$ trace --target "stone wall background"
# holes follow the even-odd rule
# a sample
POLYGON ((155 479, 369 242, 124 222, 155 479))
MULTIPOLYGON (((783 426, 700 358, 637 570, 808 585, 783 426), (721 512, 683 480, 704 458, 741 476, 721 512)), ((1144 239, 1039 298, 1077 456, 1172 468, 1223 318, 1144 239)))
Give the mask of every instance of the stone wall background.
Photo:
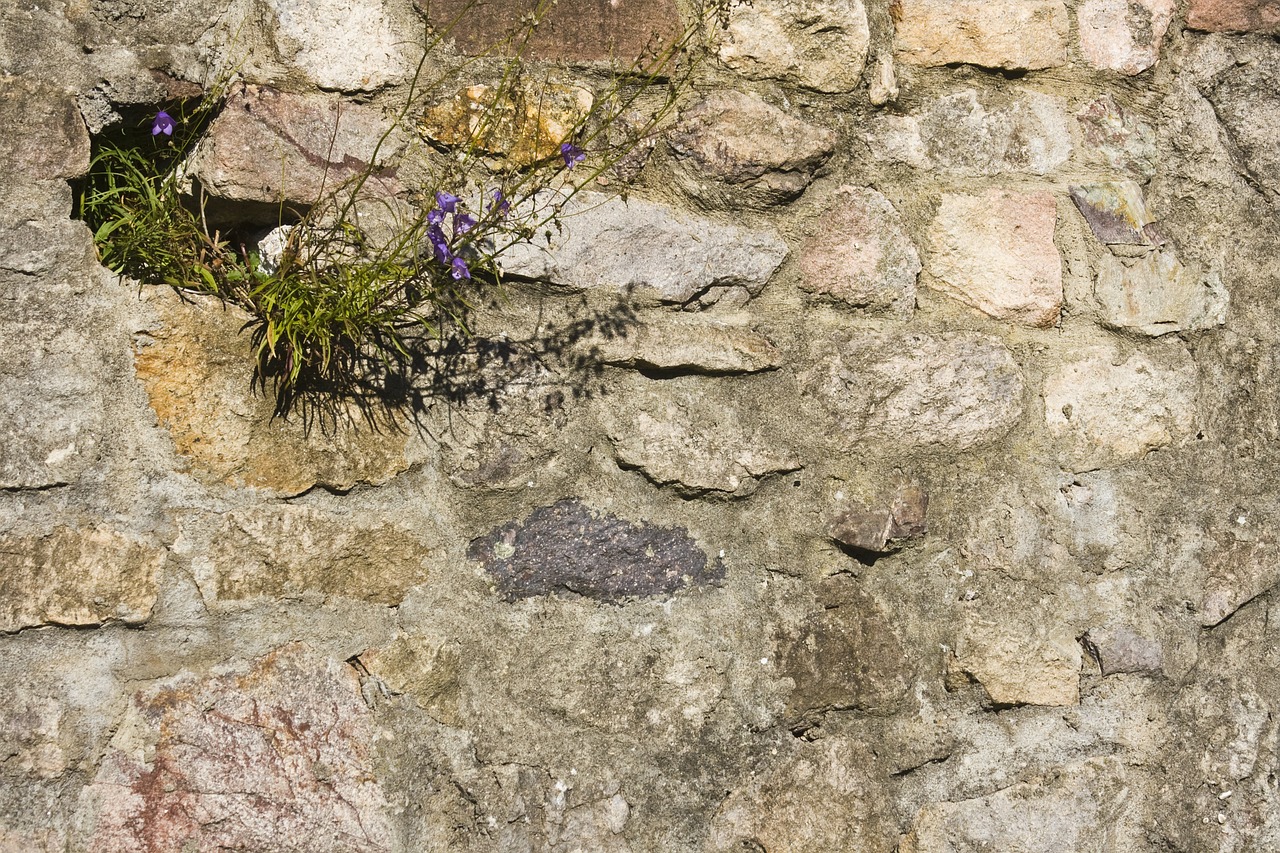
MULTIPOLYGON (((1280 848, 1277 487, 1276 286, 1280 271, 1280 6, 1272 0, 1002 0, 995 2, 792 0, 737 7, 707 39, 709 58, 626 203, 602 194, 552 248, 511 259, 530 280, 481 317, 481 331, 554 341, 588 317, 612 318, 557 358, 488 376, 489 393, 369 425, 348 409, 319 414, 331 428, 271 418, 271 401, 251 392, 241 317, 215 302, 121 283, 99 266, 66 182, 86 170, 92 132, 186 91, 233 61, 249 84, 250 120, 223 132, 203 176, 245 203, 286 163, 298 187, 316 153, 296 130, 342 107, 355 154, 404 85, 423 36, 410 0, 29 0, 0 12, 0 421, 0 850, 597 851, 1259 851, 1280 848)), ((598 59, 684 25, 695 11, 672 0, 566 1, 536 51, 564 82, 598 82, 598 59)), ((463 51, 503 28, 499 13, 458 34, 463 51)))

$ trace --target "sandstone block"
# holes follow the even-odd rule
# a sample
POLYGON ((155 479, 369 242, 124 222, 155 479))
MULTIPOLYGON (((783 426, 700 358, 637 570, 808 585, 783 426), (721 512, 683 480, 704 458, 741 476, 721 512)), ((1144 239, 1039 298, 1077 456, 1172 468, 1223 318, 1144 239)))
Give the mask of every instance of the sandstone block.
POLYGON ((951 666, 978 682, 996 706, 1032 705, 1069 706, 1079 703, 1079 676, 1082 660, 1082 651, 1073 634, 1064 627, 1020 627, 1008 623, 998 624, 975 619, 967 622, 956 645, 951 666))
POLYGON ((1064 452, 1079 466, 1137 459, 1150 450, 1171 445, 1193 429, 1195 418, 1196 386, 1194 365, 1183 349, 1167 350, 1171 364, 1158 362, 1138 351, 1125 358, 1110 346, 1095 346, 1082 351, 1079 356, 1047 378, 1044 386, 1045 418, 1050 434, 1064 443, 1064 452))
POLYGON ((596 358, 606 364, 648 371, 691 373, 710 375, 745 374, 774 369, 784 363, 782 354, 767 337, 749 326, 709 319, 702 315, 669 313, 659 318, 631 327, 616 335, 592 337, 587 343, 596 358))
POLYGON ((1177 331, 1193 331, 1209 329, 1225 324, 1227 318, 1228 294, 1217 273, 1201 269, 1198 265, 1185 266, 1170 252, 1154 251, 1135 258, 1119 257, 1109 254, 1102 258, 1094 289, 1095 295, 1103 310, 1103 321, 1108 325, 1155 337, 1177 331))
POLYGON ((461 51, 471 54, 487 54, 495 48, 502 54, 511 55, 519 49, 528 58, 554 61, 591 62, 614 60, 628 64, 673 43, 680 37, 683 27, 678 7, 674 0, 623 0, 619 2, 601 3, 594 0, 560 0, 550 8, 527 42, 520 22, 526 14, 543 5, 535 0, 414 0, 414 7, 428 15, 429 22, 454 41, 461 51))
POLYGON ((870 39, 864 0, 784 0, 780 2, 753 4, 735 4, 730 8, 727 27, 720 35, 717 51, 720 62, 751 79, 779 80, 823 92, 848 92, 857 87, 865 65, 870 39))
POLYGON ((712 563, 683 528, 629 522, 608 513, 594 511, 576 500, 565 500, 536 509, 522 522, 511 522, 472 542, 467 557, 482 564, 509 599, 566 592, 604 601, 617 601, 636 596, 667 595, 689 584, 713 583, 724 576, 724 566, 717 560, 712 563))
POLYGON ((808 186, 816 169, 830 156, 838 139, 835 133, 794 117, 754 95, 732 91, 718 91, 697 103, 681 115, 680 123, 668 134, 668 141, 676 156, 676 179, 684 190, 694 197, 711 204, 754 204, 766 206, 794 199, 808 186))
POLYGON ((1049 174, 1063 165, 1072 154, 1071 136, 1065 102, 1059 97, 1029 90, 1004 93, 963 89, 927 102, 917 114, 885 115, 877 119, 868 136, 874 158, 903 163, 915 168, 969 175, 1014 173, 1049 174))
POLYGON ((81 793, 80 822, 89 835, 81 849, 96 852, 155 849, 275 849, 282 839, 305 839, 306 850, 321 853, 387 853, 392 849, 392 831, 386 811, 387 804, 373 767, 373 724, 355 670, 339 661, 322 657, 301 644, 292 644, 249 663, 235 663, 209 675, 181 674, 134 695, 91 784, 81 793))
POLYGON ((853 448, 867 444, 890 448, 942 448, 962 451, 999 438, 1017 422, 1023 411, 1024 379, 1011 353, 996 339, 967 331, 935 335, 920 333, 862 332, 819 344, 816 368, 805 377, 805 387, 834 421, 834 432, 840 444, 853 448))
POLYGON ((1047 192, 1021 193, 992 189, 982 195, 945 195, 930 230, 931 246, 927 261, 931 286, 997 319, 1035 327, 1051 326, 1057 322, 1063 299, 1061 261, 1054 239, 1056 200, 1047 192))
POLYGON ((264 0, 265 9, 274 15, 274 26, 269 28, 277 51, 284 60, 298 68, 322 89, 351 92, 373 90, 401 81, 413 68, 406 50, 406 40, 386 14, 383 3, 378 0, 264 0))
POLYGON ((1108 94, 1104 94, 1084 106, 1076 116, 1082 135, 1086 152, 1111 169, 1126 171, 1144 180, 1153 177, 1156 171, 1157 152, 1154 131, 1151 125, 1126 110, 1108 94))
POLYGON ((910 238, 905 232, 901 218, 888 199, 875 190, 846 186, 840 189, 813 228, 813 232, 802 247, 799 261, 802 274, 801 289, 815 295, 870 314, 879 314, 906 319, 914 312, 916 280, 921 269, 919 256, 910 238))
POLYGON ((772 474, 797 470, 802 467, 795 454, 786 446, 757 407, 737 406, 712 393, 705 380, 691 377, 657 382, 646 381, 631 382, 622 393, 626 400, 609 400, 605 415, 607 433, 620 466, 637 469, 656 484, 673 487, 681 493, 741 497, 754 493, 762 479, 772 474))
MULTIPOLYGON (((538 236, 533 242, 516 244, 499 257, 505 274, 548 281, 580 290, 597 287, 609 287, 664 303, 684 304, 696 301, 713 301, 725 292, 739 290, 753 296, 760 292, 787 255, 787 247, 772 230, 753 231, 682 213, 672 208, 633 197, 626 200, 584 190, 562 209, 560 231, 538 236)), ((553 203, 539 197, 537 204, 553 203)))
POLYGON ((1280 34, 1280 3, 1275 0, 1192 0, 1188 10, 1187 23, 1190 28, 1215 32, 1253 32, 1273 35, 1280 34))
POLYGON ((1086 0, 1077 11, 1081 52, 1092 67, 1132 76, 1153 67, 1158 61, 1161 44, 1176 8, 1175 0, 1086 0))
POLYGON ((164 548, 103 527, 87 528, 58 527, 44 536, 0 535, 0 633, 41 625, 95 625, 110 621, 138 624, 147 621, 156 599, 159 573, 168 553, 164 548))
POLYGON ((1066 63, 1067 12, 1063 0, 1000 0, 993 2, 978 0, 897 0, 890 7, 895 26, 895 49, 900 60, 916 65, 937 66, 953 63, 966 63, 990 68, 1043 69, 1066 63))

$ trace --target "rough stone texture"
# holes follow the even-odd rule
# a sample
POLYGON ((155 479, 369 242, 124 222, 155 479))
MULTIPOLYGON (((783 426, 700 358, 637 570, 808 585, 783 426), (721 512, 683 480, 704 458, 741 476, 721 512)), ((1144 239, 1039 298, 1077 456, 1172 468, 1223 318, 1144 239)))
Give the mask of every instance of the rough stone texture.
POLYGON ((815 171, 831 154, 838 138, 834 132, 796 118, 753 95, 733 91, 713 93, 684 112, 679 123, 666 137, 677 158, 675 175, 682 188, 693 197, 712 204, 732 199, 734 203, 765 206, 791 200, 800 195, 812 180, 815 171))
POLYGON ((182 674, 134 696, 92 783, 82 793, 82 813, 91 830, 82 849, 99 853, 129 849, 281 849, 370 852, 391 850, 392 834, 384 794, 372 774, 373 726, 354 671, 340 662, 320 656, 301 644, 292 644, 247 664, 234 664, 207 675, 182 674))
MULTIPOLYGON (((208 192, 222 199, 277 204, 282 200, 307 205, 315 202, 364 170, 377 153, 379 164, 387 163, 404 146, 404 135, 395 129, 379 147, 379 141, 393 125, 378 109, 343 102, 334 96, 293 94, 251 84, 233 92, 193 157, 189 170, 208 192)), ((387 178, 373 184, 385 183, 385 194, 395 191, 394 182, 387 178)))
POLYGON ((876 159, 905 163, 917 169, 933 169, 961 174, 989 175, 1025 171, 1037 175, 1047 174, 1062 166, 1071 156, 1072 143, 1065 103, 1061 98, 1029 90, 1001 93, 965 88, 928 102, 920 112, 903 115, 887 115, 879 119, 868 134, 876 159))
POLYGON ((1079 465, 1136 459, 1153 449, 1169 446, 1191 432, 1194 422, 1196 386, 1185 351, 1176 344, 1164 354, 1170 363, 1160 363, 1137 351, 1126 357, 1110 346, 1094 346, 1083 350, 1071 361, 1044 381, 1045 420, 1050 433, 1061 442, 1065 452, 1079 465))
POLYGON ((1099 69, 1115 71, 1131 76, 1143 72, 1157 63, 1162 41, 1177 6, 1172 0, 1087 0, 1077 10, 1081 53, 1089 63, 1099 69))
POLYGON ((800 853, 840 850, 888 851, 889 845, 883 811, 883 775, 877 772, 877 762, 865 745, 832 739, 792 747, 784 755, 768 763, 742 789, 732 792, 714 817, 705 851, 727 852, 746 849, 794 851, 800 853))
POLYGON ((1104 244, 1121 245, 1160 246, 1166 242, 1155 226, 1156 221, 1148 210, 1140 187, 1134 181, 1110 181, 1102 183, 1070 187, 1070 196, 1097 239, 1104 244))
MULTIPOLYGON (((259 487, 287 494, 298 494, 318 483, 345 490, 360 482, 384 482, 409 465, 404 456, 406 435, 344 429, 328 433, 322 429, 308 429, 304 422, 273 418, 274 400, 251 387, 252 364, 249 334, 241 332, 248 319, 245 313, 208 298, 187 296, 185 300, 170 292, 154 290, 144 294, 156 318, 136 342, 135 366, 160 423, 170 431, 176 451, 189 460, 194 476, 209 482, 259 487)), ((365 420, 353 403, 337 417, 346 425, 365 420)))
POLYGON ((528 244, 517 244, 500 257, 505 274, 549 281, 577 289, 608 287, 667 303, 714 302, 728 290, 757 295, 788 254, 787 246, 771 231, 753 231, 686 214, 669 207, 635 198, 626 201, 592 192, 581 192, 562 210, 562 230, 528 244))
POLYGON ((798 470, 802 465, 780 440, 777 431, 766 426, 757 407, 743 408, 710 401, 705 381, 697 378, 656 382, 633 383, 624 389, 625 402, 610 402, 605 418, 608 436, 620 465, 638 470, 658 485, 669 485, 686 494, 708 493, 742 498, 755 492, 761 480, 772 474, 798 470))
POLYGON ((159 573, 168 553, 163 548, 103 527, 81 528, 59 526, 46 535, 21 537, 9 535, 0 536, 0 632, 47 624, 64 625, 95 625, 110 621, 138 624, 146 621, 156 600, 159 573))
POLYGON ((1096 659, 1103 675, 1123 673, 1159 674, 1163 667, 1163 651, 1158 641, 1142 635, 1123 625, 1110 625, 1090 630, 1080 639, 1088 653, 1096 659))
POLYGON ((25 180, 55 180, 81 176, 88 170, 90 154, 90 138, 75 101, 68 93, 39 80, 5 75, 0 77, 0 127, 18 129, 22 132, 8 132, 0 136, 0 162, 21 167, 25 180))
POLYGON ((1000 706, 1029 705, 1070 706, 1079 703, 1079 681, 1083 652, 1071 631, 1060 625, 1025 625, 1001 624, 972 618, 967 620, 957 641, 951 666, 981 685, 993 704, 1000 706))
MULTIPOLYGON (((1280 194, 1280 50, 1272 46, 1253 62, 1225 70, 1209 93, 1209 98, 1246 174, 1269 192, 1273 199, 1280 194)), ((1280 21, 1280 7, 1277 7, 1277 20, 1280 21)), ((1280 23, 1274 30, 1280 34, 1280 23)))
POLYGON ((505 90, 482 84, 473 85, 458 91, 427 109, 418 125, 419 132, 431 142, 471 153, 475 151, 492 155, 509 168, 522 168, 561 156, 560 147, 572 134, 592 108, 593 98, 589 91, 581 87, 546 82, 541 84, 519 83, 505 90), (477 134, 477 125, 484 129, 477 134))
POLYGON ((872 504, 862 504, 836 513, 828 529, 831 538, 843 545, 856 551, 874 555, 886 554, 898 550, 906 540, 919 538, 927 534, 927 520, 928 496, 917 482, 899 484, 872 504))
POLYGON ((1195 266, 1185 267, 1172 253, 1156 251, 1133 258, 1124 258, 1109 254, 1103 257, 1095 285, 1095 296, 1102 307, 1104 323, 1111 326, 1156 336, 1178 331, 1199 331, 1223 325, 1227 320, 1228 295, 1218 275, 1195 266))
POLYGON ((901 217, 889 201, 873 188, 841 187, 813 227, 813 231, 800 250, 801 289, 818 297, 874 315, 879 314, 906 319, 914 312, 916 280, 921 269, 919 256, 909 236, 904 232, 901 217))
POLYGON ((1256 516, 1243 508, 1237 508, 1226 521, 1226 532, 1215 531, 1213 546, 1206 556, 1206 576, 1198 613, 1201 624, 1208 626, 1219 625, 1247 604, 1280 584, 1280 551, 1271 535, 1263 529, 1259 534, 1259 524, 1268 521, 1267 515, 1256 516))
POLYGON ((1062 0, 1001 0, 997 3, 975 0, 898 0, 890 6, 895 26, 895 49, 900 60, 916 65, 937 66, 953 63, 966 63, 990 68, 1043 69, 1066 63, 1067 10, 1062 0))
POLYGON ((1012 354, 995 338, 967 332, 956 332, 934 335, 919 333, 862 332, 822 345, 819 367, 807 377, 806 390, 820 402, 834 422, 835 440, 845 447, 859 447, 863 442, 898 448, 942 448, 961 451, 994 440, 1009 430, 1022 416, 1024 381, 1012 354))
POLYGON ((27 695, 15 698, 0 711, 0 765, 10 769, 16 768, 19 773, 43 779, 58 778, 70 765, 62 743, 63 735, 64 706, 56 700, 27 695))
POLYGON ((298 68, 320 88, 347 92, 368 91, 401 81, 414 68, 403 38, 386 13, 384 4, 378 0, 259 0, 268 13, 274 15, 274 25, 270 29, 276 50, 284 61, 298 68))
POLYGON ((993 189, 982 195, 945 195, 930 230, 931 247, 927 258, 929 285, 997 319, 1038 327, 1056 324, 1063 300, 1061 259, 1054 243, 1056 200, 1050 193, 1017 193, 993 189))
POLYGON ((1193 28, 1215 32, 1254 32, 1266 34, 1280 34, 1280 4, 1273 0, 1192 0, 1187 13, 1187 25, 1193 28))
POLYGON ((662 373, 685 373, 709 375, 745 374, 774 369, 783 364, 783 355, 765 335, 742 323, 715 320, 696 315, 672 314, 661 317, 661 321, 647 322, 611 335, 594 335, 587 343, 594 355, 606 364, 662 373))
POLYGON ((457 727, 466 725, 458 712, 460 686, 459 675, 462 665, 458 645, 440 637, 415 634, 398 636, 386 646, 362 652, 358 658, 360 664, 395 694, 409 694, 417 704, 442 723, 457 727))
POLYGON ((716 560, 710 561, 683 529, 632 523, 612 515, 592 510, 577 500, 563 500, 553 505, 535 509, 524 522, 512 522, 472 542, 467 557, 483 564, 509 599, 566 592, 604 601, 617 601, 630 597, 669 594, 689 584, 705 584, 723 577, 724 567, 716 560))
POLYGON ((427 580, 428 572, 424 562, 429 553, 418 537, 388 524, 362 525, 302 507, 283 506, 258 508, 227 513, 205 543, 193 530, 175 548, 190 555, 193 576, 206 603, 243 601, 258 598, 275 599, 320 594, 326 599, 344 597, 393 606, 401 602, 409 589, 427 580), (276 543, 289 540, 295 546, 281 552, 276 543))
POLYGON ((561 0, 548 9, 534 0, 513 3, 505 0, 414 0, 415 8, 427 15, 428 21, 455 41, 460 50, 474 54, 487 54, 497 44, 501 53, 514 53, 518 47, 523 55, 535 59, 589 62, 617 60, 627 66, 678 40, 683 25, 675 0, 623 0, 605 3, 598 0, 561 0), (526 42, 520 22, 523 16, 540 7, 545 13, 542 21, 526 42))
POLYGON ((1104 94, 1085 105, 1076 115, 1083 138, 1085 152, 1113 170, 1125 170, 1145 181, 1155 175, 1157 154, 1154 132, 1151 125, 1130 113, 1109 94, 1104 94))
POLYGON ((767 4, 735 4, 728 10, 727 25, 718 35, 718 57, 726 66, 751 79, 775 79, 823 92, 848 92, 857 87, 866 61, 870 36, 864 0, 784 0, 767 4))

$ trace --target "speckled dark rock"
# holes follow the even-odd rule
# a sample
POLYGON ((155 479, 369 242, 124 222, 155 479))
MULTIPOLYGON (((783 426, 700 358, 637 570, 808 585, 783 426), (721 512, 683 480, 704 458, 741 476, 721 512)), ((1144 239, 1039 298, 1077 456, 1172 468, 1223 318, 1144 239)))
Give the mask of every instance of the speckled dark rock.
POLYGON ((472 542, 467 556, 482 563, 509 599, 568 592, 603 601, 616 601, 631 597, 667 594, 690 584, 703 584, 722 579, 725 570, 719 561, 709 561, 683 528, 631 523, 610 514, 594 511, 573 498, 535 509, 523 523, 513 521, 472 542))

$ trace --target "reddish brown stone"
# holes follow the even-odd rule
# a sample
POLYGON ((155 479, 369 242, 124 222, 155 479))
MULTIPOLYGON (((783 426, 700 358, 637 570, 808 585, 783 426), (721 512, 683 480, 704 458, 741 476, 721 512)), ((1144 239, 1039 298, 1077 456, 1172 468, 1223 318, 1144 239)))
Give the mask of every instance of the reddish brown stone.
POLYGON ((537 59, 593 62, 614 59, 629 63, 654 54, 654 50, 676 42, 684 28, 674 0, 558 0, 526 42, 523 19, 537 7, 547 5, 540 0, 414 0, 416 7, 438 31, 454 39, 459 49, 470 54, 497 52, 510 55, 516 53, 537 59))
POLYGON ((1255 32, 1275 35, 1280 33, 1280 0, 1192 0, 1188 13, 1187 23, 1190 28, 1215 32, 1255 32))
POLYGON ((898 550, 905 540, 922 537, 928 532, 926 519, 928 496, 918 483, 901 483, 875 506, 864 506, 840 513, 829 526, 829 535, 838 542, 857 551, 873 554, 883 554, 898 550))

